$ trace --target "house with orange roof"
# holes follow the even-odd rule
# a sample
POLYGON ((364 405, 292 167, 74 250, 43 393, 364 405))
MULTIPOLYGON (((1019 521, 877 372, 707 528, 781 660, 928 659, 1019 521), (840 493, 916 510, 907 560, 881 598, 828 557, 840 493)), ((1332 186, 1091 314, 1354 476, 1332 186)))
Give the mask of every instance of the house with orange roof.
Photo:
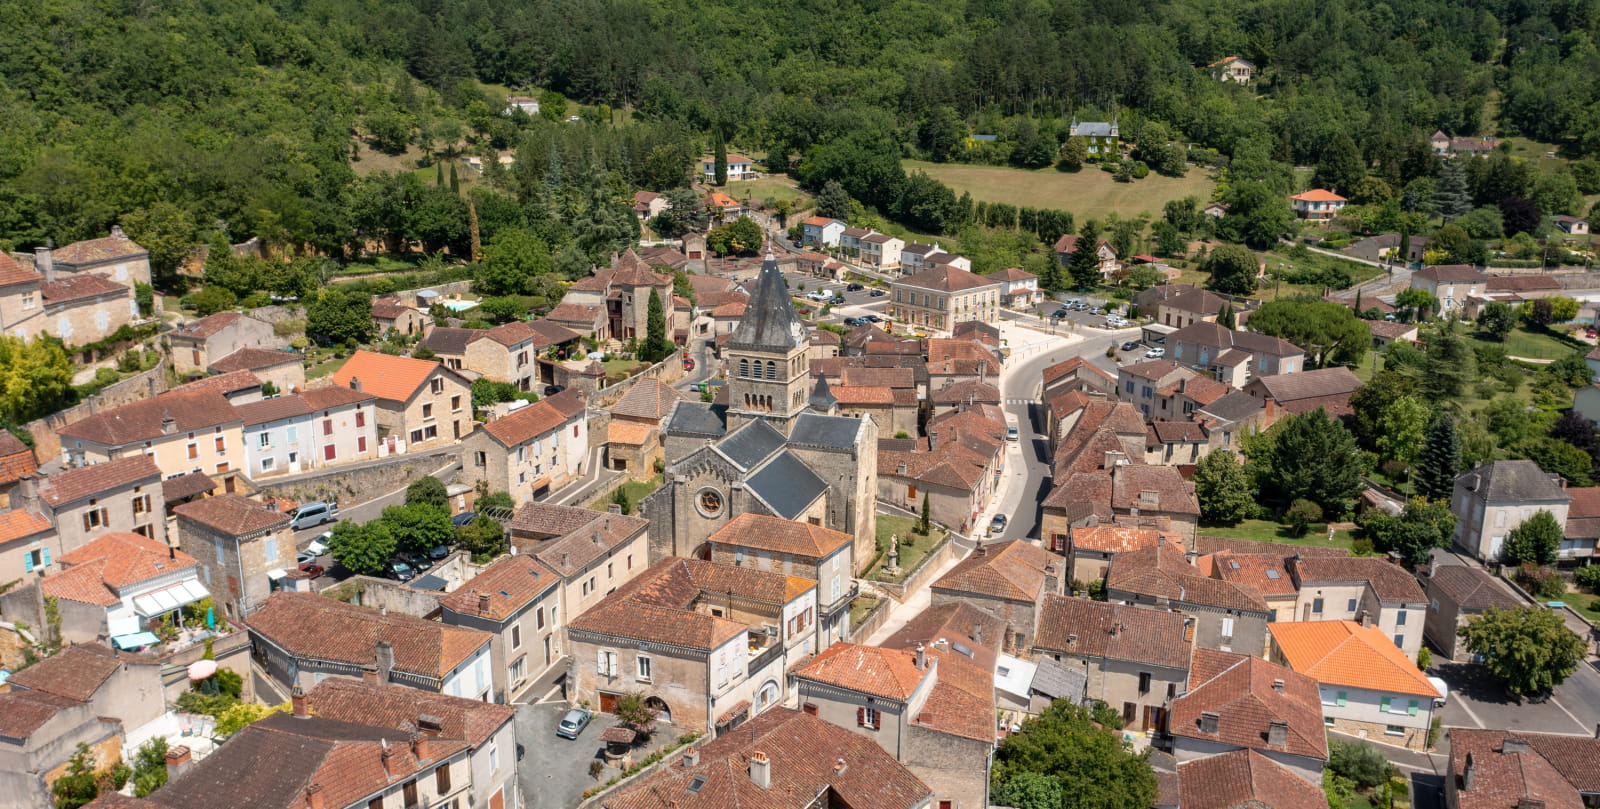
POLYGON ((42 575, 50 570, 51 566, 62 554, 59 537, 50 521, 35 511, 18 507, 0 512, 0 575, 11 581, 36 572, 42 575))
POLYGON ((689 400, 685 394, 656 378, 647 376, 640 379, 610 408, 611 420, 606 429, 607 461, 610 469, 627 472, 641 478, 652 474, 654 461, 664 457, 660 426, 676 402, 689 400))
POLYGON ((727 194, 718 191, 708 194, 703 201, 707 209, 712 212, 713 218, 722 221, 736 219, 744 213, 744 207, 736 200, 727 194))
POLYGON ((803 244, 808 247, 838 247, 843 233, 847 226, 845 222, 829 217, 813 216, 805 219, 801 223, 803 235, 802 240, 803 244))
POLYGON ((623 694, 644 693, 646 706, 675 727, 720 735, 786 700, 789 688, 787 673, 796 663, 817 653, 817 582, 812 579, 699 560, 673 557, 659 561, 582 613, 567 620, 570 658, 567 695, 570 704, 585 702, 611 713, 623 694))
POLYGON ((707 537, 711 561, 816 580, 818 584, 818 647, 823 648, 850 635, 849 607, 856 590, 852 581, 854 544, 852 535, 818 525, 744 512, 707 537))
POLYGON ((1347 199, 1331 191, 1319 188, 1306 191, 1289 197, 1293 210, 1298 218, 1314 221, 1325 221, 1334 218, 1347 203, 1347 199))
POLYGON ((1072 582, 1086 582, 1102 580, 1116 555, 1154 546, 1160 542, 1166 542, 1181 550, 1184 545, 1182 537, 1175 533, 1154 529, 1112 524, 1068 528, 1063 550, 1067 558, 1069 574, 1072 582))
POLYGON ((1208 65, 1206 69, 1220 81, 1227 82, 1231 81, 1243 84, 1250 82, 1253 78, 1257 68, 1253 62, 1238 56, 1227 56, 1208 65))
POLYGON ((573 283, 558 306, 545 319, 581 334, 622 342, 647 336, 648 302, 652 294, 659 298, 670 331, 687 327, 688 306, 679 307, 674 290, 674 278, 671 272, 658 272, 633 249, 614 256, 610 266, 597 268, 592 274, 573 283), (569 304, 585 307, 598 307, 595 311, 571 308, 569 304), (601 327, 597 330, 589 325, 592 321, 601 327))
POLYGON ((579 475, 590 448, 585 403, 576 390, 567 390, 489 421, 462 442, 462 471, 458 482, 473 486, 482 481, 492 491, 507 491, 518 504, 540 497, 561 487, 579 475))
POLYGON ((200 580, 197 560, 165 543, 130 533, 110 533, 60 557, 61 571, 38 582, 45 596, 56 599, 60 613, 62 638, 69 642, 88 642, 107 637, 116 645, 131 648, 155 642, 138 638, 172 616, 179 609, 211 595, 200 580))
POLYGON ((1065 583, 1065 558, 1023 540, 1010 541, 982 544, 931 585, 932 604, 964 603, 990 614, 1009 625, 1005 639, 996 645, 1001 651, 1014 654, 1026 651, 1032 646, 1042 618, 1041 605, 1046 596, 1063 594, 1065 583))
POLYGON ((1325 725, 1333 731, 1421 751, 1427 750, 1434 700, 1442 697, 1410 658, 1379 628, 1351 621, 1315 621, 1270 624, 1270 659, 1318 681, 1325 725))
POLYGON ((376 396, 378 440, 384 443, 386 454, 409 451, 422 447, 430 447, 458 440, 472 432, 474 424, 470 386, 465 378, 438 362, 358 350, 334 375, 333 384, 376 396))

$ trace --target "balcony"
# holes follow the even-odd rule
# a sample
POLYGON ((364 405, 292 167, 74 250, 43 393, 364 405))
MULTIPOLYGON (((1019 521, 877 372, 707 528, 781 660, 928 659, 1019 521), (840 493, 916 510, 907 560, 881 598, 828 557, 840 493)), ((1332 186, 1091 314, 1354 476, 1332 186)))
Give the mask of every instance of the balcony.
POLYGON ((773 638, 771 643, 764 649, 752 650, 752 655, 747 666, 747 675, 753 677, 762 669, 780 657, 785 651, 783 645, 773 638))

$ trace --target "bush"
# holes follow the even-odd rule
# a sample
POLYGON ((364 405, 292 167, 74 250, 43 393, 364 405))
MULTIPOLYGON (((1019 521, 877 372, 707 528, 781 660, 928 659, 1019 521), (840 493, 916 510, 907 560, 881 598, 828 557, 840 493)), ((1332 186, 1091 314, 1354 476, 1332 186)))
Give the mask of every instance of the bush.
POLYGON ((1330 739, 1328 743, 1329 751, 1328 770, 1339 777, 1347 778, 1361 789, 1372 789, 1387 780, 1391 766, 1382 752, 1372 745, 1364 742, 1348 742, 1330 739))
POLYGON ((1517 583, 1532 595, 1540 599, 1553 600, 1562 598, 1566 592, 1566 582, 1554 570, 1529 563, 1525 563, 1518 568, 1514 578, 1517 583))
POLYGON ((1581 587, 1592 592, 1600 592, 1600 565, 1587 565, 1576 570, 1574 576, 1576 583, 1581 587))
POLYGON ((1290 526, 1295 536, 1303 536, 1311 523, 1319 521, 1323 518, 1323 511, 1316 503, 1306 499, 1296 499, 1290 506, 1285 514, 1285 520, 1290 526))

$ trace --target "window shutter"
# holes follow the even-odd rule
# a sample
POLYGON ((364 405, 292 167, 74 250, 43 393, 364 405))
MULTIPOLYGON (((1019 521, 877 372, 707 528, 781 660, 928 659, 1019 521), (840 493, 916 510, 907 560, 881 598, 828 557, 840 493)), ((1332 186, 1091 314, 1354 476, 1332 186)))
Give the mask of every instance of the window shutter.
POLYGON ((1408 700, 1407 714, 1410 716, 1415 716, 1418 712, 1418 701, 1414 699, 1408 700))
POLYGON ((1380 711, 1386 713, 1390 711, 1392 700, 1392 698, 1388 696, 1381 697, 1380 706, 1380 711))
POLYGON ((25 572, 32 572, 34 568, 31 553, 23 553, 24 569, 25 572))
POLYGON ((50 566, 52 557, 50 549, 46 547, 41 548, 42 554, 42 566, 50 566))
POLYGON ((882 715, 880 711, 875 710, 873 714, 873 722, 872 726, 874 730, 881 729, 881 719, 882 715))
POLYGON ((597 673, 601 675, 607 674, 606 663, 606 654, 604 650, 598 651, 597 669, 597 673))
POLYGON ((92 526, 90 520, 90 512, 85 512, 82 516, 84 530, 87 531, 92 530, 92 526))
POLYGON ((857 716, 858 726, 866 726, 865 711, 865 707, 858 707, 857 716))
POLYGON ((1347 705, 1347 692, 1343 691, 1338 691, 1336 695, 1336 705, 1342 707, 1347 705))

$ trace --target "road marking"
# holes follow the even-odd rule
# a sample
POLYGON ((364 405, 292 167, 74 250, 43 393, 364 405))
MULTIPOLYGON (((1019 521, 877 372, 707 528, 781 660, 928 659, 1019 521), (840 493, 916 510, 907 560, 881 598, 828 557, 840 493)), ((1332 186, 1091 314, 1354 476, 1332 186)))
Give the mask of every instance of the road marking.
POLYGON ((1581 730, 1588 730, 1588 726, 1581 721, 1558 700, 1552 697, 1549 701, 1555 705, 1578 725, 1581 730))
POLYGON ((1480 718, 1473 712, 1465 699, 1459 699, 1458 703, 1460 706, 1479 729, 1487 728, 1480 718))

